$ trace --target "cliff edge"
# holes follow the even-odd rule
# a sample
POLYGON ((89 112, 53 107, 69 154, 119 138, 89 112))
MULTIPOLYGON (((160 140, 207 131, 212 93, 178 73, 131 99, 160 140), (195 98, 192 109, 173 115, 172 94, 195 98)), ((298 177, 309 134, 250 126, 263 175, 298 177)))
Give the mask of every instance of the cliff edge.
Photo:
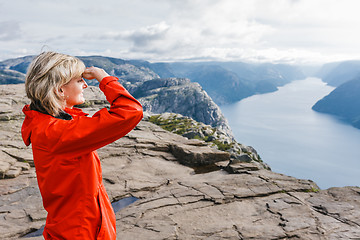
MULTIPOLYGON (((118 239, 256 239, 360 239, 360 188, 356 187, 333 188, 320 191, 314 182, 295 178, 270 171, 253 162, 244 162, 232 159, 230 153, 211 148, 205 141, 187 138, 170 132, 148 121, 142 121, 133 131, 118 141, 98 150, 102 162, 104 183, 116 213, 118 239), (135 202, 122 209, 118 206, 119 200, 129 199, 135 202), (215 164, 218 168, 207 168, 215 164)), ((23 237, 34 240, 42 239, 41 228, 45 224, 46 212, 43 208, 32 160, 31 148, 26 148, 22 142, 20 132, 23 117, 21 111, 22 106, 27 102, 21 85, 1 85, 0 90, 0 176, 0 239, 19 239, 23 237)), ((103 102, 95 101, 83 110, 91 114, 103 106, 103 102)))

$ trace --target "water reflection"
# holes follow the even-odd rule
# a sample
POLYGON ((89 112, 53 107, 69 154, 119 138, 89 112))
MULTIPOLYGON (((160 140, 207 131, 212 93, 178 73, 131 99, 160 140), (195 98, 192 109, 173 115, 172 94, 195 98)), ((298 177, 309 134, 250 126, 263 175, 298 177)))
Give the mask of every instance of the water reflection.
POLYGON ((138 200, 138 198, 131 196, 132 197, 127 197, 114 202, 112 204, 113 209, 115 213, 116 213, 123 208, 133 203, 138 200))

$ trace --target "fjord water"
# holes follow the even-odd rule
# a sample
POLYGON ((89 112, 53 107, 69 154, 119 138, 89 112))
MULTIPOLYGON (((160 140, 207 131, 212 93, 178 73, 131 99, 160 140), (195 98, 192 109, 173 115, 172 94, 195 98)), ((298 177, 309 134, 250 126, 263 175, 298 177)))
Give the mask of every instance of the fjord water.
POLYGON ((360 130, 330 115, 315 112, 311 108, 316 102, 331 92, 334 88, 327 85, 318 78, 308 78, 304 80, 295 81, 279 88, 276 92, 260 95, 255 95, 233 104, 221 106, 221 110, 227 119, 236 139, 240 143, 254 147, 258 152, 264 162, 268 163, 273 171, 303 179, 310 179, 316 182, 321 189, 326 189, 330 187, 355 186, 360 186, 360 130))

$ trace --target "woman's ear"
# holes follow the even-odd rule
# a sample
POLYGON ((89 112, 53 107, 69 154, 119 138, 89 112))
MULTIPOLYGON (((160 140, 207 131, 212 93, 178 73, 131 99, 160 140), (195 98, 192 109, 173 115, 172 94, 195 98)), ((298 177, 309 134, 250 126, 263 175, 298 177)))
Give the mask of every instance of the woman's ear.
POLYGON ((58 95, 62 97, 64 97, 64 92, 62 88, 61 87, 55 90, 58 95))

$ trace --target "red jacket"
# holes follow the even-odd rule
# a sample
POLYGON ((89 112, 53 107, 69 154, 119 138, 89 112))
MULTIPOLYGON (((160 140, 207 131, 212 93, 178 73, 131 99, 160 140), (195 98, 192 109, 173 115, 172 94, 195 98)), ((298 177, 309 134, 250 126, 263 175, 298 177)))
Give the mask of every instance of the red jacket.
POLYGON ((102 239, 111 240, 116 239, 115 215, 102 182, 101 166, 96 150, 122 137, 132 130, 142 118, 142 105, 128 93, 114 77, 105 77, 101 82, 99 87, 104 93, 111 106, 109 111, 105 108, 100 110, 91 117, 87 117, 80 109, 64 109, 73 118, 69 120, 60 119, 30 109, 29 105, 24 106, 23 111, 26 116, 22 126, 22 134, 23 140, 28 147, 31 143, 39 188, 42 196, 44 208, 48 212, 44 234, 45 239, 102 239))

